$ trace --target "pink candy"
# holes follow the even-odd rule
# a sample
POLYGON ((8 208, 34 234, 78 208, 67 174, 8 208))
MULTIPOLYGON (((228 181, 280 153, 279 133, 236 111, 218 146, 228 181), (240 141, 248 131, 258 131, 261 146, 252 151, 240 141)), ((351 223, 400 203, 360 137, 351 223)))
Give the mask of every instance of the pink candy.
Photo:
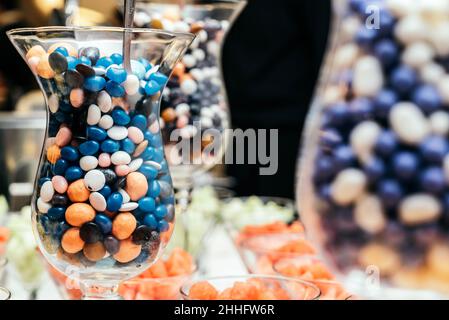
POLYGON ((105 168, 105 167, 109 167, 111 164, 111 159, 109 154, 107 153, 103 153, 98 156, 99 166, 105 168))
POLYGON ((78 88, 76 89, 71 90, 70 95, 70 101, 71 105, 75 108, 79 108, 83 103, 84 99, 84 93, 83 89, 78 88))
POLYGON ((144 135, 140 129, 136 127, 132 126, 128 128, 128 137, 132 142, 136 144, 140 144, 144 139, 144 135))
POLYGON ((128 165, 119 165, 115 167, 115 171, 118 176, 125 176, 129 174, 130 173, 130 169, 128 165))
POLYGON ((52 179, 52 184, 55 191, 61 194, 63 194, 67 191, 68 187, 68 183, 66 179, 62 176, 54 176, 52 179))
POLYGON ((59 147, 63 147, 69 144, 72 138, 72 133, 70 129, 66 127, 61 127, 58 132, 56 136, 55 142, 59 147))

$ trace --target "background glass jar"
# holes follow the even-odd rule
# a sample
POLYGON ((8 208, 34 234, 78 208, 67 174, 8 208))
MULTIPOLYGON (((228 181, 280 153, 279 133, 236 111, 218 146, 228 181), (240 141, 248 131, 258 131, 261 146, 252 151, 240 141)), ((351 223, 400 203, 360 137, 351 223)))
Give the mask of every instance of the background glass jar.
POLYGON ((346 282, 356 286, 355 290, 363 297, 371 296, 389 298, 388 292, 402 294, 394 297, 433 297, 432 292, 448 292, 449 266, 448 225, 449 195, 448 163, 449 159, 448 68, 447 26, 449 22, 449 1, 335 0, 334 5, 334 20, 329 52, 315 100, 309 115, 301 157, 300 182, 297 192, 301 205, 302 218, 310 234, 319 244, 329 262, 346 282), (365 285, 367 278, 373 284, 371 293, 365 285))

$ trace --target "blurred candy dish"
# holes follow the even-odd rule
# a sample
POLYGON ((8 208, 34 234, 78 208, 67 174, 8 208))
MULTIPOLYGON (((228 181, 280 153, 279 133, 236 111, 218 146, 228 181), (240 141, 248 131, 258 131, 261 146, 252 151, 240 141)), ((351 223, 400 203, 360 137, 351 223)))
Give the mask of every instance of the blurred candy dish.
POLYGON ((313 284, 303 280, 288 278, 277 276, 270 276, 250 275, 248 276, 233 276, 218 278, 212 278, 199 281, 193 281, 182 286, 181 293, 184 299, 189 300, 314 300, 319 298, 320 294, 319 288, 313 284))
POLYGON ((191 280, 196 270, 196 266, 192 256, 185 251, 179 248, 175 248, 168 256, 157 261, 145 272, 136 278, 124 282, 120 285, 119 292, 123 299, 128 300, 178 300, 181 298, 180 289, 183 284, 191 280))
POLYGON ((448 294, 449 282, 449 222, 448 218, 449 206, 449 112, 448 39, 449 2, 438 0, 421 1, 407 0, 334 0, 335 20, 326 63, 323 67, 322 80, 308 117, 301 156, 297 194, 301 204, 301 218, 328 263, 342 281, 352 285, 360 296, 375 298, 433 298, 448 294), (368 280, 376 277, 376 285, 367 287, 368 280))

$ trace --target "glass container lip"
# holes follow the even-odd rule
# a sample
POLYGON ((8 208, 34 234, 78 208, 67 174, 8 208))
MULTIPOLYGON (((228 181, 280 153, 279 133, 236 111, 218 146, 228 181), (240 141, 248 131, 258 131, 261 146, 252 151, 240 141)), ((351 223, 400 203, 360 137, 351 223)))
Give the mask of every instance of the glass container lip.
POLYGON ((192 40, 195 38, 195 34, 184 32, 173 32, 159 29, 147 28, 129 28, 119 27, 97 26, 44 26, 42 27, 37 27, 15 28, 8 31, 5 33, 10 37, 24 36, 31 33, 48 32, 80 31, 102 32, 118 32, 122 33, 126 32, 135 33, 148 33, 159 34, 169 36, 173 38, 184 38, 188 40, 192 40))
POLYGON ((5 300, 4 301, 12 299, 11 298, 11 292, 7 289, 3 287, 0 287, 0 292, 4 295, 1 300, 5 300))
POLYGON ((181 296, 185 299, 189 299, 189 295, 188 290, 192 285, 201 281, 213 282, 223 280, 232 280, 237 281, 245 279, 246 280, 253 279, 272 280, 292 282, 300 283, 308 287, 310 287, 316 290, 317 294, 316 296, 311 298, 310 300, 315 300, 319 299, 322 294, 318 286, 311 282, 303 279, 297 278, 286 277, 281 275, 254 274, 249 274, 245 275, 239 275, 221 276, 199 279, 195 280, 191 280, 182 285, 180 289, 181 296))

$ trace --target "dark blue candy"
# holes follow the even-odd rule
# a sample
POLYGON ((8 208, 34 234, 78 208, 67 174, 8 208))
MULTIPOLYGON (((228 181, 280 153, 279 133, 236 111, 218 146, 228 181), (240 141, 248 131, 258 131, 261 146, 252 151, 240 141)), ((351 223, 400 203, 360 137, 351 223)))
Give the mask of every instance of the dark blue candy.
POLYGON ((98 192, 106 199, 110 196, 112 192, 111 188, 107 185, 106 185, 98 192))
POLYGON ((115 64, 114 63, 110 57, 103 57, 99 59, 96 64, 97 67, 101 67, 106 68, 113 64, 115 64))
POLYGON ((157 82, 153 80, 149 80, 145 86, 145 93, 150 96, 154 95, 160 91, 161 89, 161 85, 157 82))
POLYGON ((107 139, 101 143, 101 150, 106 153, 112 153, 116 152, 120 150, 120 146, 119 142, 109 139, 107 139))
POLYGON ((99 151, 100 147, 99 143, 96 141, 90 140, 83 143, 79 146, 79 150, 82 155, 87 156, 91 156, 95 154, 99 151))
POLYGON ((66 146, 61 149, 61 157, 66 160, 71 161, 75 161, 79 158, 79 154, 76 148, 70 146, 66 146))
POLYGON ((124 126, 129 124, 131 119, 130 118, 126 111, 124 110, 120 107, 115 107, 117 108, 114 108, 111 115, 114 121, 114 123, 115 125, 124 126))
POLYGON ((387 118, 392 107, 394 105, 399 101, 399 99, 396 93, 392 90, 386 89, 382 89, 378 94, 373 100, 374 107, 374 111, 377 116, 381 118, 387 118))
POLYGON ((66 170, 65 175, 66 180, 70 182, 73 181, 80 179, 83 175, 83 172, 81 168, 79 167, 71 166, 73 167, 70 167, 66 170))
POLYGON ((158 223, 158 228, 159 232, 165 232, 169 230, 169 226, 168 222, 167 222, 164 220, 160 220, 158 223))
POLYGON ((127 77, 127 73, 125 69, 124 68, 116 67, 115 68, 114 66, 107 69, 106 75, 110 80, 115 82, 115 83, 119 84, 123 83, 126 79, 127 77))
POLYGON ((319 183, 330 181, 328 180, 332 179, 337 171, 337 167, 333 158, 327 156, 321 156, 316 159, 316 163, 315 168, 316 168, 314 178, 316 182, 321 182, 319 183))
POLYGON ((107 210, 111 212, 115 212, 119 210, 122 205, 123 199, 122 195, 120 193, 116 192, 113 192, 107 199, 107 210))
POLYGON ((158 205, 155 210, 154 213, 155 217, 159 220, 164 219, 168 212, 167 207, 164 205, 158 205))
POLYGON ((384 162, 380 159, 376 158, 372 158, 364 167, 364 171, 368 179, 371 183, 375 183, 376 182, 384 176, 385 172, 385 166, 384 162))
POLYGON ((443 159, 449 151, 449 145, 446 139, 442 137, 438 136, 431 136, 423 141, 420 147, 421 154, 423 158, 430 163, 439 164, 441 163, 443 159))
POLYGON ((420 180, 420 184, 424 192, 432 193, 437 195, 442 193, 446 187, 446 181, 444 171, 439 167, 433 167, 425 170, 421 175, 420 180))
POLYGON ((409 180, 415 177, 418 171, 419 167, 419 160, 415 154, 410 152, 400 152, 395 155, 393 159, 393 171, 398 178, 402 180, 409 180))
POLYGON ((95 126, 89 126, 87 129, 87 138, 90 139, 97 141, 101 141, 105 140, 107 136, 107 132, 103 129, 99 127, 95 126))
POLYGON ((63 219, 64 219, 66 208, 62 207, 53 207, 49 209, 47 214, 51 221, 60 221, 63 219))
POLYGON ((382 202, 387 209, 391 209, 397 206, 401 200, 403 196, 403 191, 401 187, 397 181, 393 180, 384 180, 379 183, 377 192, 382 202))
POLYGON ((320 198, 329 202, 333 201, 332 200, 331 191, 331 186, 329 185, 324 185, 319 188, 318 194, 320 198))
POLYGON ((151 212, 155 210, 156 206, 155 201, 153 198, 149 197, 144 197, 138 201, 139 209, 140 209, 145 212, 151 212))
POLYGON ((161 191, 161 189, 158 181, 156 180, 150 181, 147 193, 147 196, 150 197, 155 198, 159 196, 161 191))
POLYGON ((355 157, 351 147, 346 145, 344 145, 335 149, 334 155, 335 163, 340 170, 348 167, 352 166, 355 160, 355 157))
POLYGON ((398 140, 395 134, 391 131, 386 130, 388 131, 384 131, 380 134, 375 146, 375 152, 382 157, 386 158, 392 155, 395 151, 398 145, 398 140))
POLYGON ((100 228, 103 234, 109 234, 112 230, 112 223, 111 219, 107 216, 103 214, 97 214, 95 217, 95 222, 100 228))
POLYGON ((386 67, 388 67, 394 64, 398 59, 399 48, 398 47, 394 41, 390 39, 385 39, 380 41, 375 45, 374 49, 374 53, 375 55, 382 64, 386 67))
POLYGON ((41 225, 44 231, 47 235, 51 233, 50 226, 50 222, 51 224, 49 217, 46 214, 42 215, 38 215, 40 224, 41 225))
POLYGON ((396 22, 394 17, 387 11, 383 8, 380 12, 379 27, 379 33, 382 35, 386 36, 391 34, 393 30, 394 26, 396 22))
POLYGON ((60 240, 66 231, 72 227, 67 223, 68 222, 62 221, 58 223, 55 228, 55 234, 56 238, 60 240))
POLYGON ((392 86, 395 90, 401 94, 406 94, 413 90, 417 83, 418 76, 416 72, 410 67, 403 65, 395 69, 392 73, 390 81, 392 86))
POLYGON ((150 165, 146 164, 142 164, 138 171, 142 173, 148 180, 152 180, 156 178, 158 173, 158 170, 154 167, 150 165))
POLYGON ((164 86, 167 82, 168 81, 168 77, 163 74, 159 72, 156 72, 152 74, 151 75, 149 79, 149 80, 153 80, 159 84, 160 86, 164 86))
POLYGON ((125 89, 119 84, 113 81, 108 81, 106 85, 106 91, 113 97, 123 97, 125 94, 125 89))
POLYGON ((127 152, 125 153, 132 154, 135 150, 135 145, 129 138, 125 138, 120 142, 121 146, 121 150, 127 152))
POLYGON ((339 132, 334 129, 331 128, 324 130, 320 136, 320 145, 323 150, 333 151, 336 146, 340 145, 343 141, 343 139, 339 132))
POLYGON ((157 220, 153 214, 148 214, 144 217, 143 224, 149 227, 154 230, 156 230, 158 227, 158 222, 157 220))
POLYGON ((143 132, 145 132, 147 128, 148 124, 147 119, 144 115, 140 114, 134 115, 131 121, 131 125, 136 127, 140 129, 143 132))
POLYGON ((106 81, 103 77, 99 76, 93 76, 85 79, 84 86, 85 89, 93 92, 97 92, 105 88, 106 82, 106 81))
POLYGON ((442 105, 442 99, 439 93, 435 87, 431 85, 425 85, 418 87, 415 91, 412 96, 412 101, 420 107, 422 111, 428 114, 432 113, 438 110, 442 105))
POLYGON ((155 148, 148 146, 140 156, 144 161, 152 160, 154 156, 155 152, 155 148))
POLYGON ((115 53, 110 56, 110 57, 114 64, 115 64, 119 65, 123 63, 123 58, 121 54, 115 53))
POLYGON ((365 27, 367 26, 363 25, 362 25, 356 34, 355 41, 356 39, 357 44, 363 47, 368 48, 374 43, 378 35, 377 31, 374 29, 370 29, 365 27))
POLYGON ((59 159, 59 161, 58 159, 54 165, 53 172, 55 175, 59 175, 63 176, 64 175, 66 170, 69 166, 69 162, 63 159, 59 159))
POLYGON ((350 117, 348 105, 344 103, 338 103, 329 107, 328 111, 327 109, 328 124, 333 127, 337 127, 338 128, 343 126, 346 125, 350 117))
POLYGON ((50 181, 52 180, 48 177, 41 177, 43 178, 39 178, 38 182, 38 186, 41 187, 45 182, 50 181))
POLYGON ((370 99, 366 98, 357 98, 350 103, 350 110, 351 120, 356 123, 366 120, 370 119, 372 117, 374 106, 373 108, 373 103, 370 99))

